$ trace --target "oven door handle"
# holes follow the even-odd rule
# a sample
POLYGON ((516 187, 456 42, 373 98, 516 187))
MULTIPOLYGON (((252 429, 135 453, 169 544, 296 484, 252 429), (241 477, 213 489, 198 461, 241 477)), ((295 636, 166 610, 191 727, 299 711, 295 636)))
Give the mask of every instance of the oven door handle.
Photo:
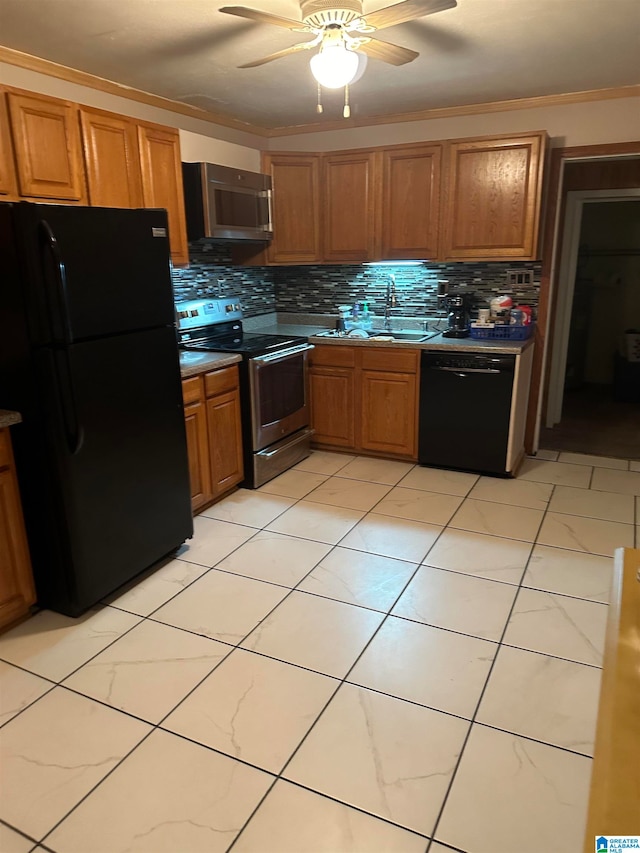
POLYGON ((286 359, 292 356, 307 352, 314 349, 314 345, 306 344, 298 346, 257 357, 251 358, 251 361, 259 365, 272 363, 286 359))

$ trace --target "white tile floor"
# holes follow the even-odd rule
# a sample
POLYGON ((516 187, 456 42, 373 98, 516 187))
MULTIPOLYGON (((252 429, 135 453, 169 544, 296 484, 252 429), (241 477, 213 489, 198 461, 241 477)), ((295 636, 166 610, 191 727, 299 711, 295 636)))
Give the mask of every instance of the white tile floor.
POLYGON ((626 461, 547 452, 526 461, 517 480, 505 480, 320 452, 256 492, 239 491, 196 518, 196 536, 175 558, 77 621, 43 611, 0 638, 0 850, 4 853, 50 850, 59 853, 209 853, 233 849, 234 853, 447 853, 526 853, 580 849, 585 818, 613 548, 638 544, 640 470, 626 461))

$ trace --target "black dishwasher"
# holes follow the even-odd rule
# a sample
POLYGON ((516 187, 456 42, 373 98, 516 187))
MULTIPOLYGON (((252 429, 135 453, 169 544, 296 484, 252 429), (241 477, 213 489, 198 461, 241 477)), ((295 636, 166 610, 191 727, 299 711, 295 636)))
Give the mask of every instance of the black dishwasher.
POLYGON ((498 355, 489 353, 449 352, 423 351, 421 365, 419 426, 419 464, 507 476, 507 452, 516 355, 498 355))

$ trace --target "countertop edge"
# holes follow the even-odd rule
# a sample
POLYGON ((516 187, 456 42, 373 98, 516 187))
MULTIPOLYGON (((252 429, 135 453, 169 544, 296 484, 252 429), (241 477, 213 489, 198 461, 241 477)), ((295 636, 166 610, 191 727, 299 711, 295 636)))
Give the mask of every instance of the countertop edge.
POLYGON ((0 429, 12 426, 22 422, 22 416, 18 412, 0 409, 0 429))
POLYGON ((210 371, 224 368, 242 361, 242 357, 236 353, 188 351, 180 350, 180 371, 182 379, 194 377, 210 371), (191 363, 184 358, 188 356, 197 356, 198 360, 191 363))

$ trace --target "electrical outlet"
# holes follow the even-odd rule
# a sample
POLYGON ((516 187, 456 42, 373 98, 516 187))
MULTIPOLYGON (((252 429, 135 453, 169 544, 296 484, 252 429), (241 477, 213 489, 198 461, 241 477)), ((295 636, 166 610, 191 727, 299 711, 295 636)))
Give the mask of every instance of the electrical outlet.
POLYGON ((534 280, 532 270, 508 270, 506 275, 507 277, 507 287, 519 289, 533 286, 534 280))

